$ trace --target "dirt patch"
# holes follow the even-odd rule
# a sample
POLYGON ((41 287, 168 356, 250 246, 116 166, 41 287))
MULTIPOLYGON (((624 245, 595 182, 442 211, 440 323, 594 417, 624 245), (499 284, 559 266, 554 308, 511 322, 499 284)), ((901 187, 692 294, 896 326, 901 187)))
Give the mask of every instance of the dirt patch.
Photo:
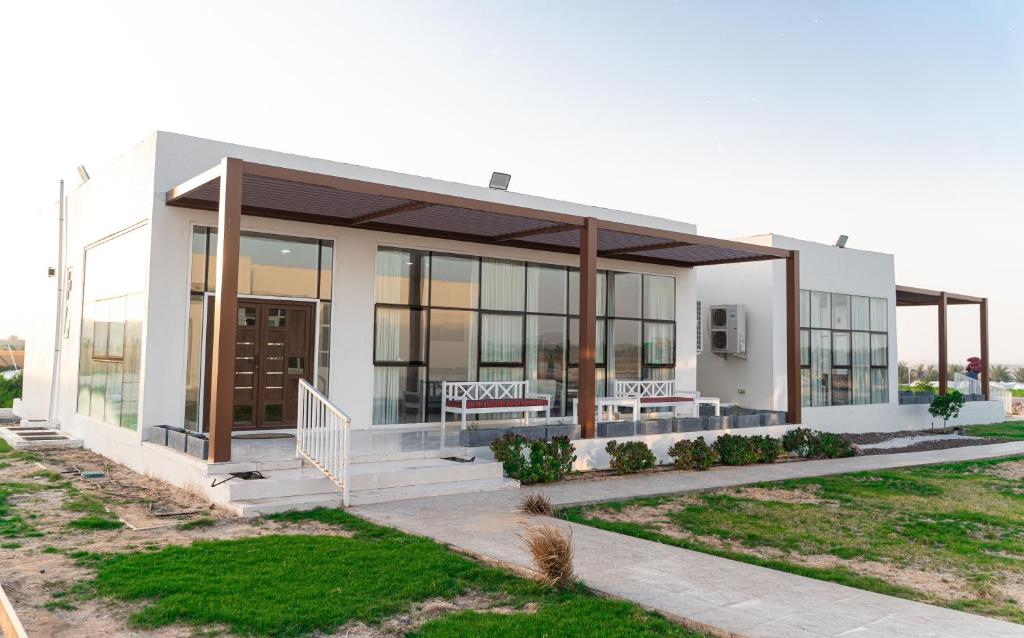
POLYGON ((875 455, 916 452, 995 444, 1008 442, 1010 440, 991 438, 965 438, 924 441, 906 446, 895 448, 857 448, 858 455, 875 455))
POLYGON ((829 504, 836 505, 836 501, 827 501, 819 498, 820 486, 816 485, 811 485, 795 489, 777 489, 753 487, 744 487, 733 490, 730 494, 737 497, 761 501, 772 501, 793 504, 829 504))
POLYGON ((451 599, 431 599, 415 604, 406 612, 387 619, 378 625, 369 626, 361 622, 350 623, 324 638, 389 638, 406 635, 428 622, 449 614, 468 610, 500 614, 523 613, 535 613, 537 608, 536 603, 530 603, 521 608, 516 608, 505 605, 491 597, 477 593, 472 593, 451 599))
POLYGON ((849 442, 858 445, 873 444, 899 438, 910 438, 922 436, 930 436, 941 432, 918 430, 910 431, 884 432, 852 433, 844 433, 840 435, 849 442))
POLYGON ((30 636, 127 636, 182 637, 196 635, 193 627, 173 626, 145 632, 128 628, 127 619, 141 605, 109 600, 74 600, 72 609, 46 608, 57 600, 54 595, 92 578, 93 572, 68 556, 75 552, 116 553, 154 551, 169 545, 187 545, 200 540, 222 540, 278 534, 331 535, 352 536, 347 530, 315 521, 284 523, 259 519, 242 519, 221 508, 212 508, 204 498, 159 481, 137 474, 100 456, 80 450, 41 453, 39 461, 12 460, 0 469, 0 483, 28 484, 33 490, 11 494, 7 504, 42 536, 2 539, 12 547, 0 549, 0 580, 30 636), (64 507, 74 491, 64 488, 65 480, 75 490, 95 498, 129 525, 119 529, 82 531, 68 527, 68 523, 84 515, 64 507), (85 470, 103 471, 106 475, 100 480, 86 480, 78 473, 85 470), (199 526, 184 530, 180 525, 200 520, 199 526))
POLYGON ((699 503, 698 496, 682 495, 669 498, 656 505, 632 505, 624 507, 619 510, 596 510, 589 513, 589 517, 612 522, 622 522, 655 527, 664 524, 670 524, 669 515, 678 511, 687 505, 699 503))
POLYGON ((1009 461, 987 467, 984 473, 996 477, 1012 480, 1020 480, 1024 479, 1024 461, 1009 461))

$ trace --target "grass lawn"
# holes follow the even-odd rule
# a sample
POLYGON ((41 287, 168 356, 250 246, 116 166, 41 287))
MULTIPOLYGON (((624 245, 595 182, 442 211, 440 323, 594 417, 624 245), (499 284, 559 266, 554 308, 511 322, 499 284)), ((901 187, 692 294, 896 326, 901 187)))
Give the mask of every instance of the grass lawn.
POLYGON ((1024 440, 1024 421, 1008 421, 999 424, 977 425, 967 426, 964 433, 973 436, 977 436, 1009 439, 1024 440))
POLYGON ((978 461, 777 482, 691 495, 642 499, 564 510, 563 518, 592 526, 863 589, 1024 623, 1024 460, 1023 456, 1009 459, 978 461))
POLYGON ((444 637, 453 636, 590 636, 598 626, 602 636, 630 637, 663 636, 693 637, 698 636, 631 603, 594 597, 583 590, 553 591, 500 569, 482 566, 430 540, 374 525, 339 510, 318 510, 272 517, 299 525, 312 519, 349 530, 352 536, 275 535, 241 539, 197 542, 187 547, 173 546, 156 551, 105 556, 85 555, 80 559, 96 569, 95 581, 70 593, 66 597, 99 595, 129 601, 147 601, 130 619, 138 628, 154 628, 178 622, 202 626, 224 626, 236 634, 258 636, 296 636, 331 631, 353 620, 373 624, 408 611, 413 604, 431 599, 450 599, 470 593, 485 596, 505 613, 465 610, 443 615, 413 629, 413 636, 444 637))

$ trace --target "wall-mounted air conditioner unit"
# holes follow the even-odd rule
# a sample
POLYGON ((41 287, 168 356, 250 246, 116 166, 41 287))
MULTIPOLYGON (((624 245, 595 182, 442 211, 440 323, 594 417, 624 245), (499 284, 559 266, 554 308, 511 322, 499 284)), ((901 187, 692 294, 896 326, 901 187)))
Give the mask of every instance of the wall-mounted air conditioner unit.
POLYGON ((719 305, 709 307, 709 318, 710 348, 712 353, 724 356, 731 355, 745 357, 747 348, 746 339, 746 322, 745 309, 743 305, 719 305))

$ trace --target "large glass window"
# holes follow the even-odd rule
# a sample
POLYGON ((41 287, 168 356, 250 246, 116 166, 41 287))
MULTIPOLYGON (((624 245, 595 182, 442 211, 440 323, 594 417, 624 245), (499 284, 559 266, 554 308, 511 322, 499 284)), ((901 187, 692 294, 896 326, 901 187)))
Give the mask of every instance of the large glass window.
MULTIPOLYGON (((466 257, 394 248, 380 248, 377 253, 374 424, 439 421, 442 381, 529 381, 529 391, 552 395, 552 415, 567 415, 578 389, 579 341, 578 297, 580 273, 572 268, 490 258, 466 257)), ((675 279, 669 276, 597 272, 596 303, 596 388, 598 396, 606 395, 606 379, 672 378, 675 365, 675 279)))
POLYGON ((888 402, 888 348, 887 319, 888 303, 886 299, 815 291, 802 290, 800 295, 802 391, 802 404, 806 406, 821 406, 878 403, 888 402))
POLYGON ((86 249, 81 335, 80 346, 78 412, 104 422, 133 429, 137 428, 143 315, 143 292, 145 285, 145 269, 138 266, 146 262, 148 235, 146 227, 139 227, 86 249))

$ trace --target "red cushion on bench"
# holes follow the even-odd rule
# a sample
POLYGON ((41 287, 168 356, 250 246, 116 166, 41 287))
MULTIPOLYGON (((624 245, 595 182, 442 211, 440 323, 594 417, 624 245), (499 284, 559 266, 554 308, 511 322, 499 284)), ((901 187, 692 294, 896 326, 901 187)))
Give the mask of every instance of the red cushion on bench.
MULTIPOLYGON (((548 404, 547 400, 535 398, 515 398, 511 399, 493 399, 467 400, 466 405, 466 409, 493 408, 511 408, 534 407, 546 407, 548 404)), ((448 400, 447 405, 449 407, 462 408, 462 403, 458 400, 448 400)))
POLYGON ((641 403, 670 403, 689 402, 694 400, 690 397, 681 397, 668 396, 664 397, 642 397, 640 400, 641 403))

